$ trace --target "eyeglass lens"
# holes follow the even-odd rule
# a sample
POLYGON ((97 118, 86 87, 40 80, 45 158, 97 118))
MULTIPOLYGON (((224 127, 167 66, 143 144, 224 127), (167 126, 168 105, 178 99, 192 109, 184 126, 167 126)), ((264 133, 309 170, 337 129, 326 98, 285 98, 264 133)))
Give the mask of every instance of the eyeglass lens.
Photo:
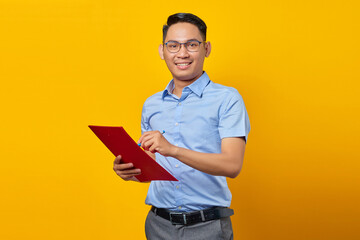
POLYGON ((189 41, 185 43, 181 43, 173 41, 167 43, 166 46, 169 51, 174 53, 179 51, 181 47, 182 44, 185 45, 186 49, 191 52, 195 52, 199 50, 200 44, 198 41, 189 41))

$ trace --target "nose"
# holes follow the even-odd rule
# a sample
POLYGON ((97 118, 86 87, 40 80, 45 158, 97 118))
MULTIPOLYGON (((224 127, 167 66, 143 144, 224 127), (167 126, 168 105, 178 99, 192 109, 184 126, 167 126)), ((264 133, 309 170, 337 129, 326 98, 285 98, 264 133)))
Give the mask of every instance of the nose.
POLYGON ((180 49, 178 53, 176 54, 180 57, 188 57, 189 55, 189 54, 185 46, 185 43, 181 43, 180 45, 180 49))

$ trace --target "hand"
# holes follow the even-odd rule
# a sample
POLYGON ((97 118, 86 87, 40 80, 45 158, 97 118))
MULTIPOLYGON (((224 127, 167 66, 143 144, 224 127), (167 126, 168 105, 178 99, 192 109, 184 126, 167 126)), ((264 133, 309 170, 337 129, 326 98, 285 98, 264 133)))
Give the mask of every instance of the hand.
POLYGON ((120 176, 123 180, 127 181, 131 180, 132 181, 137 181, 139 180, 135 177, 140 174, 141 174, 141 170, 137 168, 133 168, 133 163, 122 163, 121 159, 121 155, 120 155, 115 158, 114 163, 113 169, 119 177, 120 176))
POLYGON ((174 156, 177 150, 177 147, 169 143, 163 135, 158 131, 148 131, 143 134, 140 138, 138 142, 139 143, 141 143, 141 147, 146 151, 151 151, 149 152, 153 153, 157 152, 164 156, 174 156))

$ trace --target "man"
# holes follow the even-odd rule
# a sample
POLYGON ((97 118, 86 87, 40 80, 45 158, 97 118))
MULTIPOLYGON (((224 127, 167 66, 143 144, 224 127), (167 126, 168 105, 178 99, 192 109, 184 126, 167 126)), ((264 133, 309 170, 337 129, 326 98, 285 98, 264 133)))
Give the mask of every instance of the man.
MULTIPOLYGON (((170 16, 163 28, 163 43, 159 47, 159 55, 166 63, 173 78, 164 91, 155 94, 147 99, 143 106, 141 127, 143 133, 139 141, 144 150, 180 181, 155 181, 151 182, 145 203, 151 206, 145 225, 147 239, 234 239, 230 217, 234 212, 229 208, 231 201, 231 194, 227 185, 226 177, 235 178, 241 170, 247 137, 250 129, 249 119, 242 98, 234 88, 226 87, 212 82, 203 70, 204 59, 211 53, 211 43, 206 41, 206 25, 201 19, 194 15, 186 13, 179 13, 170 16)), ((114 171, 125 180, 136 180, 136 176, 142 173, 139 169, 133 169, 131 163, 121 163, 121 155, 114 160, 114 171)))

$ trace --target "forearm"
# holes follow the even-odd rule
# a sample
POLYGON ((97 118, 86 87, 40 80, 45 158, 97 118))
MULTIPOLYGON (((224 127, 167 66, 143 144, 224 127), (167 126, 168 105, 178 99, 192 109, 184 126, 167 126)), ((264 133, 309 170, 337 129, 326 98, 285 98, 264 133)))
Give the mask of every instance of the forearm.
POLYGON ((164 156, 174 157, 190 167, 209 174, 229 177, 233 178, 237 176, 241 170, 245 148, 245 137, 235 137, 223 138, 221 141, 221 153, 203 153, 175 146, 169 143, 159 131, 150 131, 143 134, 139 140, 139 142, 145 151, 148 151, 153 153, 157 152, 164 156))
POLYGON ((193 168, 211 175, 226 176, 226 177, 235 178, 240 172, 242 165, 243 160, 241 156, 234 157, 232 154, 222 153, 203 153, 183 148, 178 147, 174 147, 174 151, 171 157, 175 158, 187 165, 193 168))

